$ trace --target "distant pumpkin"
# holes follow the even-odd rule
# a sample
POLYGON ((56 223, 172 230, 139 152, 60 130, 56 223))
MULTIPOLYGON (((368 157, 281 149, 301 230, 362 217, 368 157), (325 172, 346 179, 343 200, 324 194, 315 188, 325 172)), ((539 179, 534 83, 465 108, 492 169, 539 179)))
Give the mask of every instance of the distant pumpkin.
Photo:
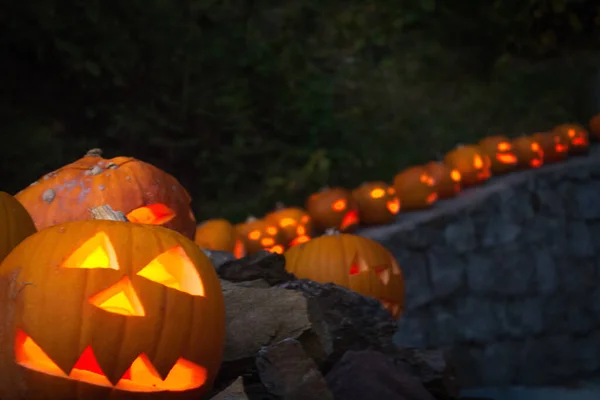
POLYGON ((554 132, 539 132, 531 135, 532 139, 536 141, 540 146, 544 155, 544 162, 545 164, 563 161, 567 158, 568 155, 569 141, 559 134, 554 132))
POLYGON ((244 244, 248 254, 253 254, 261 250, 267 250, 271 252, 281 254, 284 252, 286 244, 279 228, 273 224, 262 219, 258 219, 250 215, 245 222, 235 225, 235 228, 244 244))
POLYGON ((400 210, 401 204, 399 199, 396 194, 395 189, 384 182, 378 181, 373 182, 367 182, 352 191, 352 195, 358 204, 359 215, 361 223, 368 225, 373 225, 386 224, 392 222, 400 210))
POLYGON ((229 252, 240 258, 246 255, 246 249, 244 243, 239 234, 232 224, 228 221, 224 219, 211 219, 203 222, 196 227, 195 243, 202 248, 212 250, 229 252))
POLYGON ((544 161, 544 153, 539 143, 531 136, 527 136, 523 135, 513 139, 512 144, 513 150, 517 158, 519 168, 537 168, 543 165, 544 161))
POLYGON ((312 221, 308 213, 300 207, 286 207, 279 202, 276 206, 276 210, 269 213, 264 216, 264 220, 278 228, 287 246, 291 246, 308 241, 314 236, 314 230, 312 221))
POLYGON ((345 232, 356 228, 360 221, 358 209, 358 205, 351 195, 351 192, 343 188, 336 187, 332 188, 324 188, 319 192, 313 194, 306 200, 306 208, 313 222, 315 229, 319 232, 323 232, 328 229, 336 229, 345 232))
POLYGON ((488 180, 491 175, 491 162, 489 157, 483 152, 479 146, 473 145, 460 145, 446 154, 444 158, 444 163, 450 168, 459 172, 461 176, 461 183, 463 187, 467 187, 479 184, 488 180))
POLYGON ((461 175, 459 171, 455 169, 450 169, 448 166, 441 162, 430 162, 424 166, 426 170, 435 182, 435 189, 439 200, 450 198, 455 196, 461 189, 461 175))
POLYGON ((431 206, 438 200, 438 195, 435 180, 425 167, 421 166, 412 166, 398 173, 394 178, 393 186, 400 201, 404 211, 409 210, 423 209, 431 206))
POLYGON ((516 169, 518 165, 518 161, 516 156, 513 151, 511 140, 505 136, 499 135, 497 136, 492 136, 482 139, 479 143, 480 148, 485 155, 489 157, 490 161, 490 166, 492 174, 500 174, 507 173, 516 169))
POLYGON ((600 141, 600 114, 598 114, 591 118, 591 119, 589 123, 590 129, 590 137, 596 141, 600 141))
POLYGON ((33 234, 37 231, 34 223, 31 217, 26 210, 14 197, 9 194, 4 192, 0 192, 0 262, 22 241, 27 237, 33 234))
POLYGON ((589 148, 589 134, 587 130, 581 125, 577 124, 563 124, 555 127, 552 131, 562 136, 569 142, 569 154, 582 154, 587 152, 589 148))

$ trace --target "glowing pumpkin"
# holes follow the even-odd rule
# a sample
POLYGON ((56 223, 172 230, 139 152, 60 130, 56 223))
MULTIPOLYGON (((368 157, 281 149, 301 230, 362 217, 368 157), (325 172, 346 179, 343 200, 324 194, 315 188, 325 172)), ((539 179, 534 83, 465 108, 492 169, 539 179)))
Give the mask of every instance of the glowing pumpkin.
POLYGON ((314 230, 312 220, 306 211, 298 207, 286 207, 279 202, 276 206, 276 210, 264 216, 264 220, 277 227, 281 233, 283 240, 287 246, 291 246, 305 242, 311 239, 314 234, 314 230))
POLYGON ((402 171, 395 176, 393 184, 395 191, 401 202, 403 211, 427 208, 434 204, 438 200, 438 195, 436 189, 436 182, 430 173, 422 166, 414 166, 402 171))
POLYGON ((370 296, 378 299, 386 309, 390 311, 394 317, 398 317, 404 308, 405 288, 402 273, 396 261, 389 251, 380 244, 371 239, 351 234, 330 233, 292 248, 284 253, 286 261, 286 270, 301 279, 308 279, 323 283, 331 282, 355 291, 366 296, 370 296))
POLYGON ((0 192, 0 263, 11 250, 27 237, 36 232, 35 226, 31 217, 25 209, 14 197, 9 194, 4 192, 0 192))
POLYGON ((261 250, 267 250, 271 252, 281 254, 284 252, 286 244, 281 232, 277 226, 262 219, 258 219, 250 215, 245 222, 234 226, 245 246, 247 250, 248 254, 253 254, 261 250))
POLYGON ((531 136, 521 136, 512 140, 512 146, 518 161, 518 167, 523 168, 537 168, 543 165, 544 159, 544 153, 542 148, 538 142, 531 136))
POLYGON ((578 124, 563 124, 554 128, 552 131, 553 132, 560 135, 569 142, 569 154, 582 154, 587 152, 589 148, 589 134, 587 130, 582 126, 578 124))
POLYGON ((484 138, 478 143, 481 150, 490 160, 490 167, 492 174, 503 174, 514 170, 517 168, 518 162, 517 158, 513 151, 511 140, 505 136, 498 135, 500 136, 492 136, 484 138))
POLYGON ((159 225, 178 231, 190 239, 194 238, 196 223, 190 205, 191 198, 183 186, 171 175, 149 164, 130 157, 101 158, 101 150, 93 149, 80 159, 46 175, 14 196, 25 206, 39 229, 65 222, 90 219, 89 209, 103 205, 107 205, 126 214, 130 222, 159 225))
POLYGON ((399 198, 396 195, 394 188, 383 182, 369 182, 364 184, 353 190, 352 195, 358 205, 360 223, 367 225, 387 224, 394 220, 399 211, 401 206, 399 198))
POLYGON ((307 200, 306 204, 306 208, 313 222, 315 229, 319 232, 323 232, 328 229, 337 229, 341 231, 349 231, 357 227, 360 221, 357 202, 353 199, 350 191, 342 188, 323 188, 320 192, 312 194, 307 200))
POLYGON ((246 255, 246 248, 239 234, 231 223, 224 219, 210 219, 198 225, 196 229, 195 243, 205 249, 229 252, 240 258, 246 255))
POLYGON ((473 145, 461 145, 447 153, 444 158, 444 163, 450 168, 459 172, 461 176, 461 186, 467 187, 479 184, 489 179, 491 175, 491 162, 489 157, 485 155, 479 146, 473 145))
POLYGON ((424 166, 425 169, 435 182, 435 190, 438 200, 454 197, 461 189, 461 175, 459 171, 454 169, 451 169, 442 162, 430 162, 424 166))
POLYGON ((210 261, 198 246, 177 232, 162 227, 124 222, 87 220, 65 223, 44 229, 24 240, 0 263, 0 314, 3 318, 0 333, 0 395, 1 399, 89 399, 146 398, 151 399, 198 398, 209 390, 220 366, 224 346, 225 330, 224 302, 218 278, 210 261))
POLYGON ((596 114, 598 115, 593 116, 590 121, 589 123, 590 131, 590 136, 597 141, 599 141, 600 139, 600 114, 596 114))
POLYGON ((554 132, 539 132, 531 135, 532 139, 539 144, 543 153, 543 159, 544 163, 552 163, 562 161, 567 158, 568 154, 569 142, 561 135, 554 132))

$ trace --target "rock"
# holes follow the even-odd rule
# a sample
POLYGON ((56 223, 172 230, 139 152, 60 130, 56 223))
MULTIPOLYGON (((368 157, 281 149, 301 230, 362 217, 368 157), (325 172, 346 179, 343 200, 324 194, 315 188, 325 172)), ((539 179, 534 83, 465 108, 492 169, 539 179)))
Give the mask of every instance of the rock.
POLYGON ((222 391, 213 397, 209 400, 249 400, 244 390, 244 386, 242 377, 238 377, 232 384, 222 391))
POLYGON ((208 256, 212 263, 215 268, 218 269, 224 264, 228 262, 236 260, 236 257, 232 253, 223 251, 212 250, 201 248, 204 253, 208 256))
POLYGON ((271 253, 267 251, 260 251, 260 252, 238 259, 231 260, 215 267, 220 278, 233 282, 252 281, 250 280, 262 279, 272 285, 290 280, 295 277, 285 270, 285 257, 279 254, 271 253))
POLYGON ((269 393, 279 396, 287 400, 333 400, 333 395, 329 390, 325 381, 315 362, 308 356, 299 342, 293 339, 285 339, 279 342, 261 349, 256 359, 256 363, 259 375, 263 384, 269 393))
POLYGON ((336 399, 347 400, 383 399, 388 400, 435 400, 418 379, 411 375, 409 371, 398 366, 382 353, 368 350, 348 351, 326 376, 326 380, 329 387, 336 399))

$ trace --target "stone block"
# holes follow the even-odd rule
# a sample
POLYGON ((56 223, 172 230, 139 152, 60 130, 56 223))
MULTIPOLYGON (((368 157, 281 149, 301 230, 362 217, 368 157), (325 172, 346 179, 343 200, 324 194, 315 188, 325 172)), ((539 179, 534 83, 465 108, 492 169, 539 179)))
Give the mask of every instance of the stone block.
POLYGON ((443 247, 433 247, 427 253, 429 272, 433 293, 436 298, 443 298, 451 295, 457 292, 464 286, 465 276, 465 261, 456 254, 443 247))

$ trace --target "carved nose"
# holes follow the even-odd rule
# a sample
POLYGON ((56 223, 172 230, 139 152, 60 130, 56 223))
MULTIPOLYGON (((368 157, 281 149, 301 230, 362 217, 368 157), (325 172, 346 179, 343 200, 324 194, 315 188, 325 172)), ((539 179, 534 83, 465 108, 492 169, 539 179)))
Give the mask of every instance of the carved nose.
POLYGON ((127 316, 145 316, 145 311, 142 304, 137 295, 128 277, 124 276, 120 281, 96 294, 92 296, 89 300, 91 304, 107 312, 119 314, 127 316))

